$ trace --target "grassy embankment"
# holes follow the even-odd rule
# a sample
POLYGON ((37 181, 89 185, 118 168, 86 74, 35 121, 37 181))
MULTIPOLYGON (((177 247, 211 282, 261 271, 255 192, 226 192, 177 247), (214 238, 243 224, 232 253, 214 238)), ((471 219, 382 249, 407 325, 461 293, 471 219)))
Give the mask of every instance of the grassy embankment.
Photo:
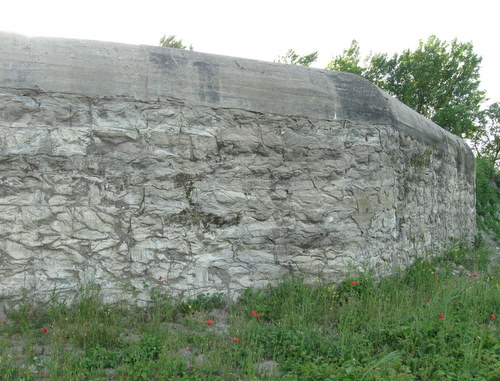
POLYGON ((496 315, 500 314, 498 267, 489 265, 488 251, 456 248, 441 255, 420 259, 410 268, 379 281, 367 275, 352 276, 340 285, 308 286, 298 281, 285 281, 279 286, 260 291, 247 290, 237 303, 226 304, 221 295, 202 296, 184 303, 177 303, 161 291, 161 280, 150 290, 154 301, 146 311, 103 304, 97 290, 91 287, 83 291, 71 306, 54 302, 44 306, 36 306, 27 302, 12 316, 10 323, 3 323, 0 335, 0 380, 315 380, 500 380, 500 348, 496 315))

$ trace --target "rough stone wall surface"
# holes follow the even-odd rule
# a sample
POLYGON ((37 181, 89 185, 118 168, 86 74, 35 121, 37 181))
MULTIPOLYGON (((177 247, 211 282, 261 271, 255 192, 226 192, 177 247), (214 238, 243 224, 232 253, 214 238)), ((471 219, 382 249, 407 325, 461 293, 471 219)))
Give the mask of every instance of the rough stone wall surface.
MULTIPOLYGON (((79 50, 66 40, 44 40, 1 34, 0 53, 0 304, 18 300, 25 293, 45 297, 55 290, 67 296, 89 281, 101 285, 106 299, 132 298, 148 301, 147 283, 186 298, 197 293, 220 291, 232 296, 249 286, 258 288, 292 273, 311 281, 337 281, 353 269, 398 266, 446 245, 453 236, 469 239, 475 235, 474 158, 465 144, 356 76, 174 50, 77 41, 79 50), (57 77, 50 71, 56 45, 87 57, 94 75, 108 66, 92 61, 104 49, 118 61, 115 71, 130 67, 130 52, 140 49, 149 65, 163 64, 164 82, 153 86, 170 89, 176 96, 156 93, 146 87, 142 94, 134 78, 111 85, 101 84, 98 90, 73 77, 72 64, 64 61, 57 77), (261 100, 269 91, 252 86, 263 74, 274 70, 274 83, 268 84, 274 104, 261 100), (198 74, 175 79, 168 77, 172 70, 168 63, 185 58, 180 65, 198 74), (332 75, 327 91, 313 79, 332 75), (254 69, 255 80, 237 65, 254 69), (226 67, 236 61, 234 78, 226 67), (32 51, 38 50, 51 52, 46 57, 32 51)), ((135 75, 151 80, 139 66, 135 75)))

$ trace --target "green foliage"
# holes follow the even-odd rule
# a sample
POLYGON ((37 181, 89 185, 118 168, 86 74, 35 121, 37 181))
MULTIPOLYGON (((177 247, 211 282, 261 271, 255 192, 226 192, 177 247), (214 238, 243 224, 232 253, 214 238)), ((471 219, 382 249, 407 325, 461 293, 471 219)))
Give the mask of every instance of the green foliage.
POLYGON ((493 233, 496 241, 500 243, 500 227, 499 218, 500 212, 499 208, 500 202, 500 172, 494 165, 493 161, 486 157, 478 157, 476 160, 476 207, 478 227, 485 231, 493 233))
POLYGON ((495 168, 499 169, 500 151, 500 103, 497 102, 490 105, 487 109, 480 112, 478 116, 478 123, 481 127, 474 134, 471 139, 472 147, 476 155, 484 158, 490 161, 495 168))
POLYGON ((359 44, 356 40, 352 40, 350 48, 344 50, 342 55, 337 56, 327 65, 326 69, 347 72, 359 75, 363 75, 366 70, 365 66, 360 66, 360 49, 359 44))
POLYGON ((185 302, 181 303, 177 306, 177 311, 183 314, 193 314, 197 312, 204 311, 210 311, 214 309, 222 308, 226 305, 223 293, 206 294, 202 294, 198 294, 195 298, 189 299, 185 302))
POLYGON ((309 67, 312 63, 316 61, 318 57, 318 52, 313 52, 309 54, 302 56, 298 55, 293 49, 289 49, 285 55, 278 58, 277 62, 282 63, 296 65, 304 66, 305 67, 309 67))
POLYGON ((151 320, 156 323, 166 322, 171 321, 174 319, 176 312, 174 299, 169 295, 164 292, 158 287, 152 287, 150 291, 151 302, 149 307, 144 313, 143 319, 146 321, 150 321, 151 320))
POLYGON ((351 72, 365 77, 415 110, 454 134, 472 137, 480 127, 476 122, 480 107, 485 98, 485 93, 479 89, 480 82, 479 73, 481 58, 474 52, 472 43, 463 43, 453 40, 450 45, 445 41, 441 41, 435 36, 430 36, 426 42, 420 41, 418 48, 412 51, 408 49, 399 54, 394 54, 391 58, 386 54, 377 53, 368 57, 360 65, 359 46, 357 42, 353 41, 350 48, 344 51, 343 55, 338 56, 328 64, 327 69, 351 72))
MULTIPOLYGON (((168 38, 165 34, 160 40, 160 46, 165 47, 180 49, 184 50, 188 48, 187 46, 183 45, 183 43, 181 39, 176 39, 175 35, 169 35, 168 38)), ((193 46, 189 44, 189 50, 193 50, 193 46)))
MULTIPOLYGON (((58 302, 56 293, 48 306, 39 305, 25 317, 19 315, 0 332, 0 379, 5 380, 199 380, 376 380, 495 380, 500 378, 500 346, 497 339, 498 323, 490 314, 498 314, 500 303, 498 299, 498 278, 489 274, 488 252, 472 250, 458 244, 447 252, 418 258, 412 266, 383 279, 361 274, 353 274, 339 285, 308 285, 299 280, 285 280, 281 284, 261 290, 246 290, 236 303, 226 307, 220 296, 203 295, 185 303, 193 306, 176 310, 176 317, 172 320, 143 319, 133 309, 125 310, 119 305, 105 305, 99 296, 99 289, 91 286, 83 289, 73 303, 58 302), (273 371, 262 373, 260 364, 273 363, 273 371), (90 334, 92 326, 100 327, 98 334, 90 334), (208 318, 214 321, 210 327, 205 323, 208 318), (46 333, 41 332, 42 327, 49 328, 46 333), (31 317, 36 315, 40 317, 34 322, 31 317)), ((155 308, 164 311, 182 305, 155 288, 152 292, 156 302, 146 309, 150 316, 155 308)))
POLYGON ((331 317, 332 305, 338 294, 329 286, 313 288, 299 280, 286 280, 276 286, 260 290, 246 289, 240 297, 238 307, 239 311, 247 316, 252 310, 259 314, 262 320, 271 321, 279 321, 285 324, 289 323, 293 325, 299 324, 306 325, 316 322, 325 322, 331 317))
POLYGON ((82 359, 81 365, 87 370, 91 371, 97 369, 112 368, 116 367, 119 363, 122 356, 119 351, 113 350, 96 345, 88 346, 87 347, 84 352, 83 361, 82 359))

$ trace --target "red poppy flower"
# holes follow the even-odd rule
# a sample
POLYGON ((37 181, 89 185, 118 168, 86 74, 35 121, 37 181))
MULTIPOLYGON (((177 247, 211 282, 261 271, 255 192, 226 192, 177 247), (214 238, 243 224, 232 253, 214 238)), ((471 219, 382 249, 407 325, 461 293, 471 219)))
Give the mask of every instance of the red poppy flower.
POLYGON ((49 331, 45 328, 44 328, 40 331, 43 333, 47 333, 49 331))
POLYGON ((234 342, 238 342, 240 340, 236 337, 234 337, 233 340, 234 342))
POLYGON ((430 302, 431 300, 431 298, 427 298, 427 302, 430 302))
POLYGON ((473 273, 472 276, 474 277, 478 277, 479 275, 477 273, 473 273))
POLYGON ((489 316, 493 319, 496 319, 496 315, 494 314, 493 314, 489 316))
POLYGON ((443 314, 439 314, 438 317, 442 319, 446 318, 445 317, 443 314))
POLYGON ((191 348, 189 347, 186 348, 187 351, 191 351, 191 348))
POLYGON ((256 315, 256 311, 252 310, 254 311, 251 311, 251 314, 255 316, 256 315))
POLYGON ((256 317, 261 317, 261 315, 259 314, 255 314, 256 317))
POLYGON ((356 281, 352 281, 351 284, 351 285, 355 285, 358 283, 356 281))
POLYGON ((210 326, 211 325, 214 323, 210 320, 208 320, 207 319, 206 324, 210 326))

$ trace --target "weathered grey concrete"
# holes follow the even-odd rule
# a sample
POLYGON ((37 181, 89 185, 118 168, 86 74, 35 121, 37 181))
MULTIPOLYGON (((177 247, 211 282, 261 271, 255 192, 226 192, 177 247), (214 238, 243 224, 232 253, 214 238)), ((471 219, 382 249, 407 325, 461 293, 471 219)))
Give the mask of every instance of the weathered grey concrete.
POLYGON ((471 238, 475 233, 474 158, 466 144, 359 77, 349 74, 164 48, 87 41, 35 38, 0 33, 0 301, 17 300, 23 289, 45 295, 53 288, 69 292, 86 280, 100 283, 109 299, 132 295, 146 301, 145 281, 184 295, 208 290, 235 293, 247 286, 259 287, 291 272, 303 274, 308 280, 340 280, 349 268, 410 262, 415 254, 445 246, 451 237, 471 238))

